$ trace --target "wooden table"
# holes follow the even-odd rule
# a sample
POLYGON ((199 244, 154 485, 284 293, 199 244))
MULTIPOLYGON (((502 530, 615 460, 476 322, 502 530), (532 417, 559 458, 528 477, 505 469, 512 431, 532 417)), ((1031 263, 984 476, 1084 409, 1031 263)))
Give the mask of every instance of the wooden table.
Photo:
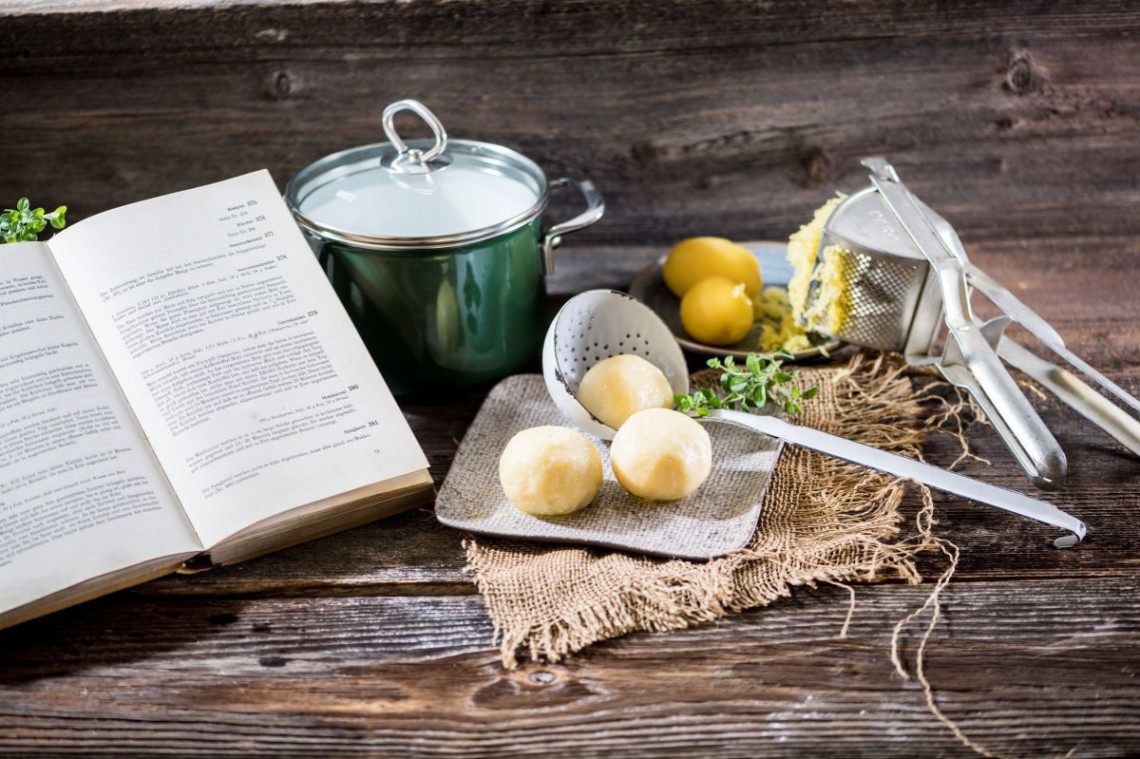
MULTIPOLYGON (((856 190, 865 180, 857 158, 885 151, 919 194, 958 226, 974 260, 1044 314, 1089 361, 1140 395, 1140 7, 1118 0, 1065 3, 901 0, 752 2, 631 0, 497 0, 257 5, 229 0, 194 0, 173 11, 165 0, 25 0, 0 4, 0 132, 8 157, 0 178, 0 202, 69 203, 74 217, 268 166, 279 183, 323 154, 380 139, 380 106, 409 95, 427 101, 453 135, 518 146, 552 173, 593 177, 610 204, 604 223, 568 239, 550 287, 556 299, 586 287, 621 286, 674 239, 711 232, 740 239, 782 238, 836 189, 856 190)), ((463 569, 460 535, 437 525, 425 509, 221 571, 158 581, 0 633, 0 754, 96 756, 587 755, 622 756, 955 756, 969 753, 929 714, 917 685, 894 678, 887 656, 892 625, 926 598, 930 585, 861 587, 850 634, 839 639, 848 597, 836 588, 798 589, 790 600, 685 632, 635 635, 593 647, 561 665, 502 669, 481 600, 463 569)), ((928 653, 928 673, 943 709, 978 743, 1017 755, 1132 756, 1140 754, 1140 462, 1050 399, 1040 406, 1068 453, 1072 476, 1055 501, 1090 524, 1088 543, 1070 552, 1050 548, 1051 532, 990 509, 938 497, 939 533, 962 546, 962 560, 928 653)), ((405 402, 405 410, 440 482, 485 391, 405 402)), ((965 472, 1016 489, 1027 485, 989 429, 976 424, 970 442, 994 465, 969 464, 965 472)), ((953 452, 935 445, 929 457, 946 464, 953 452)), ((935 578, 943 566, 931 558, 922 569, 935 578)))
MULTIPOLYGON (((50 755, 300 756, 559 755, 654 756, 666 755, 961 755, 967 753, 927 710, 917 685, 894 678, 888 658, 892 624, 924 601, 930 586, 861 586, 850 634, 839 639, 848 596, 836 588, 798 589, 790 600, 681 633, 633 635, 596 646, 560 665, 528 664, 513 672, 501 667, 481 600, 464 571, 459 534, 437 524, 429 510, 421 510, 240 565, 198 575, 170 577, 0 633, 0 753, 50 755)), ((1055 500, 1091 525, 1088 543, 1068 552, 1050 548, 1051 531, 1002 513, 939 497, 939 533, 963 547, 961 566, 944 599, 945 620, 932 638, 927 667, 941 707, 983 745, 1020 755, 1129 756, 1140 752, 1140 578, 1140 463, 1053 401, 1041 406, 1069 454, 1072 476, 1055 500)), ((1140 391, 1140 250, 1131 242, 1101 243, 1082 251, 1039 245, 1015 258, 1005 246, 974 247, 976 261, 1038 305, 1079 351, 1134 392, 1140 391)), ((403 406, 440 482, 484 392, 474 390, 448 399, 407 402, 403 406)), ((974 449, 994 463, 964 470, 999 484, 1025 489, 1026 483, 990 430, 976 424, 969 431, 974 449)), ((942 565, 928 560, 923 569, 934 578, 942 565)), ((912 658, 916 639, 909 636, 903 652, 912 658)), ((597 271, 585 253, 580 271, 597 271)), ((936 446, 935 461, 951 458, 936 446)))

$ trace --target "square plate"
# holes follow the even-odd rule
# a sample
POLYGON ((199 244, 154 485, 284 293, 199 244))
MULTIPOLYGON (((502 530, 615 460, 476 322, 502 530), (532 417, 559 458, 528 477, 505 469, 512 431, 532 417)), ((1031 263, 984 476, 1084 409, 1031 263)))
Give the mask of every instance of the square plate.
POLYGON ((782 442, 729 424, 706 422, 713 449, 713 468, 708 479, 695 493, 680 501, 654 502, 632 496, 617 483, 610 465, 608 443, 590 437, 603 459, 604 483, 593 503, 575 514, 557 517, 537 517, 515 510, 507 501, 498 478, 499 455, 512 436, 523 429, 544 425, 569 426, 549 397, 541 375, 513 375, 493 388, 464 438, 437 499, 436 514, 441 524, 479 534, 526 540, 593 545, 658 556, 691 559, 709 559, 746 546, 757 526, 766 489, 782 448, 782 442))

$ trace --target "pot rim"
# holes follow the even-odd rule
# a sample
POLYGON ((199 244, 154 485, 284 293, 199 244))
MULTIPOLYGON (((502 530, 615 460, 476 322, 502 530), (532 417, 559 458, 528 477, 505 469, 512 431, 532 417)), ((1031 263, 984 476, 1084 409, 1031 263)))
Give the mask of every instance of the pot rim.
MULTIPOLYGON (((437 236, 409 237, 363 234, 317 222, 300 210, 302 188, 306 189, 306 197, 314 190, 347 175, 354 158, 367 159, 373 154, 380 160, 395 147, 390 142, 374 143, 351 148, 330 154, 308 165, 289 180, 285 192, 285 200, 296 221, 302 228, 323 239, 370 250, 393 251, 439 250, 456 248, 493 239, 519 229, 537 218, 547 207, 550 197, 550 185, 544 172, 535 162, 515 150, 497 144, 468 140, 450 140, 447 145, 469 151, 489 154, 491 161, 523 169, 538 182, 541 192, 533 205, 525 211, 495 224, 463 232, 437 236)), ((408 146, 430 145, 432 141, 408 140, 408 146)))

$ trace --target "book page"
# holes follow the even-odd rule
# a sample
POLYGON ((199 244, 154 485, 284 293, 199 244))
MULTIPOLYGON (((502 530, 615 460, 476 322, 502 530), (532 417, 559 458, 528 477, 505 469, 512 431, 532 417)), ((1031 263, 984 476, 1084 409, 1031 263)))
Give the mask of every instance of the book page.
POLYGON ((53 239, 53 253, 189 517, 207 546, 263 519, 315 501, 428 467, 426 459, 267 171, 131 205, 83 221, 53 239))
POLYGON ((86 580, 159 558, 203 550, 182 512, 51 259, 47 246, 39 243, 0 244, 0 611, 13 609, 86 580))

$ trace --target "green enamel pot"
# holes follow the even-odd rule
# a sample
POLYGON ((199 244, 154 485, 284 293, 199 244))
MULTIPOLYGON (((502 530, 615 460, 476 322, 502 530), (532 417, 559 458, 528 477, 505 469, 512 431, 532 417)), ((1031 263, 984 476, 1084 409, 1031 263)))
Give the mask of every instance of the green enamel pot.
POLYGON ((554 251, 564 235, 595 223, 604 213, 604 202, 590 181, 565 178, 549 181, 539 166, 518 152, 490 143, 448 139, 442 125, 426 107, 411 99, 390 104, 382 113, 387 142, 358 147, 325 157, 302 170, 289 183, 285 196, 295 217, 310 240, 330 280, 391 389, 397 394, 486 383, 517 371, 536 356, 542 340, 545 276, 553 271, 554 251), (552 192, 576 187, 587 207, 579 216, 550 225, 543 216, 552 192), (403 109, 415 112, 433 129, 434 140, 402 140, 394 129, 394 115, 403 109))

